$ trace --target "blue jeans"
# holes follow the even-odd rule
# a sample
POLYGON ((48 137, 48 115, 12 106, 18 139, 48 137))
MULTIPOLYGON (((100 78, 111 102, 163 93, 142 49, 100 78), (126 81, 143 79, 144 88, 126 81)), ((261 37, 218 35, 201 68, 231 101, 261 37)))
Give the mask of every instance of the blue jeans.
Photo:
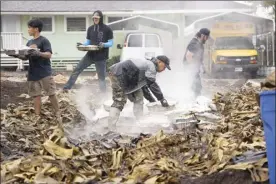
POLYGON ((95 63, 96 70, 98 77, 99 85, 100 89, 102 92, 106 92, 106 83, 105 79, 106 75, 106 60, 98 61, 93 61, 93 57, 92 59, 87 53, 80 61, 76 67, 73 71, 69 79, 66 84, 65 83, 64 89, 71 89, 72 87, 75 83, 80 73, 82 73, 84 69, 85 69, 91 65, 91 64, 95 63))
POLYGON ((202 86, 201 79, 201 78, 199 74, 197 74, 193 79, 192 89, 194 93, 195 97, 197 97, 201 95, 202 86))

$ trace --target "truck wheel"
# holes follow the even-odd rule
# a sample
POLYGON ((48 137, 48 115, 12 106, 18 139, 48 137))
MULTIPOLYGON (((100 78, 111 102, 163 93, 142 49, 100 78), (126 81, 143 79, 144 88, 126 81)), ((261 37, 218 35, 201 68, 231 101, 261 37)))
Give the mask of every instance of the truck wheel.
POLYGON ((252 71, 250 72, 250 76, 253 80, 254 79, 257 77, 257 71, 252 71))

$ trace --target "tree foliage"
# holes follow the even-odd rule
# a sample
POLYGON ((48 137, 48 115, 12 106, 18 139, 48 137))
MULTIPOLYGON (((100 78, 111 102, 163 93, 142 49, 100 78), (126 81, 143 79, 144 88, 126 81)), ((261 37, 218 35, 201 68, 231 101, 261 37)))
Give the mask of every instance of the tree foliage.
POLYGON ((275 1, 246 1, 252 3, 254 6, 259 7, 259 6, 263 7, 267 9, 271 9, 270 8, 273 10, 270 12, 270 14, 274 19, 275 15, 275 1))

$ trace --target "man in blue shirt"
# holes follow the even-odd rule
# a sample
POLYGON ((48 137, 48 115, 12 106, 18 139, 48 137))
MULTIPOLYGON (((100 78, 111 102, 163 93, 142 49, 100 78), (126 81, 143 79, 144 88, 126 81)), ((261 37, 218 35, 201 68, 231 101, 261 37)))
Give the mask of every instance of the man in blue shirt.
MULTIPOLYGON (((93 19, 94 25, 90 26, 87 31, 87 33, 86 42, 82 45, 99 45, 100 49, 101 50, 95 51, 88 51, 73 71, 68 81, 63 88, 65 92, 66 92, 72 88, 81 72, 92 64, 95 63, 97 73, 99 81, 99 85, 100 89, 102 92, 106 92, 106 84, 105 80, 106 74, 106 61, 108 58, 109 51, 109 47, 113 47, 113 31, 108 26, 103 23, 103 16, 102 12, 98 10, 93 13, 93 19)), ((81 45, 81 42, 76 44, 81 45)))

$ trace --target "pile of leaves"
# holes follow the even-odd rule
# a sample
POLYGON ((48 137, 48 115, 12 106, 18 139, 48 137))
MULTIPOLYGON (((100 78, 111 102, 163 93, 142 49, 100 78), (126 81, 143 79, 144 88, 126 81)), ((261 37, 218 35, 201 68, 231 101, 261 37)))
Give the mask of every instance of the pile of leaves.
MULTIPOLYGON (((40 120, 35 115, 32 101, 28 101, 24 104, 20 103, 16 105, 17 104, 8 104, 7 109, 1 109, 1 161, 4 159, 19 157, 27 154, 28 153, 32 153, 39 149, 41 145, 46 139, 45 131, 51 127, 57 125, 57 120, 54 115, 50 102, 48 101, 48 97, 44 97, 42 100, 42 106, 43 106, 40 120)), ((76 122, 82 122, 81 119, 83 118, 77 109, 75 104, 69 99, 68 94, 59 93, 58 96, 62 117, 62 121, 64 126, 73 124, 76 122)), ((25 93, 20 96, 23 97, 30 98, 25 93)))
POLYGON ((267 76, 264 82, 261 82, 261 86, 262 90, 275 90, 276 88, 276 73, 275 71, 273 72, 267 76))
MULTIPOLYGON (((76 144, 64 135, 64 129, 60 126, 50 127, 42 136, 33 139, 41 141, 40 147, 34 147, 32 155, 1 163, 1 182, 13 182, 58 183, 62 182, 71 183, 81 183, 90 181, 94 181, 100 183, 144 183, 148 184, 163 183, 179 183, 179 179, 183 175, 194 177, 198 177, 229 169, 236 169, 249 170, 254 177, 257 171, 262 172, 261 177, 254 180, 263 181, 267 180, 267 169, 263 167, 267 160, 265 157, 254 161, 237 163, 232 161, 233 158, 249 151, 265 151, 265 146, 262 123, 260 119, 259 107, 255 98, 255 94, 261 89, 245 86, 239 90, 224 95, 220 94, 215 95, 214 102, 223 116, 217 123, 217 128, 208 131, 197 129, 189 135, 184 134, 183 131, 179 130, 171 134, 165 134, 162 130, 154 136, 148 136, 136 139, 127 139, 125 142, 121 139, 117 140, 116 144, 104 144, 99 140, 92 140, 88 142, 80 142, 76 144)), ((27 118, 16 111, 19 116, 15 118, 17 123, 15 127, 22 123, 22 118, 27 118)), ((1 123, 1 127, 9 127, 6 122, 13 122, 6 116, 5 123, 1 123)), ((72 114, 76 113, 76 109, 70 110, 68 105, 68 111, 62 111, 66 114, 72 114)), ((15 134, 23 134, 19 129, 15 134)), ((68 119, 75 116, 68 115, 68 119)), ((34 130, 35 125, 29 124, 34 129, 34 130)), ((18 141, 15 136, 14 141, 18 141)), ((27 139, 30 142, 34 140, 27 139)), ((25 132, 26 138, 28 133, 25 132)))

